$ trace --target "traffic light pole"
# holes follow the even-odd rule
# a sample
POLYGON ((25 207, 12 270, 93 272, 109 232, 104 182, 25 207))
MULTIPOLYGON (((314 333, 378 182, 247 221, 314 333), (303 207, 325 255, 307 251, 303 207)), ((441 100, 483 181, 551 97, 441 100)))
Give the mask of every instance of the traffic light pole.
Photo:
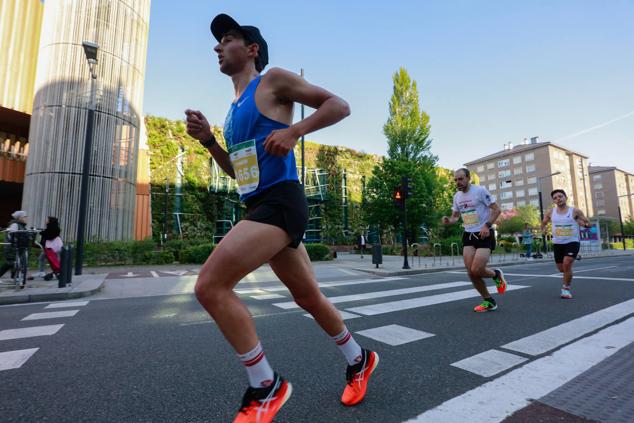
POLYGON ((407 199, 410 195, 409 183, 410 179, 407 177, 403 177, 401 183, 402 181, 402 198, 403 220, 403 235, 402 239, 404 260, 402 269, 410 269, 408 262, 408 254, 407 231, 407 199))

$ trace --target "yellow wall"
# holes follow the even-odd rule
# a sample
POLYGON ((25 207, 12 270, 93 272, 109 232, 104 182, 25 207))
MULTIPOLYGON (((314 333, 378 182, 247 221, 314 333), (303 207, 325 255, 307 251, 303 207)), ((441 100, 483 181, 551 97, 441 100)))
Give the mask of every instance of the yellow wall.
POLYGON ((0 106, 25 113, 32 114, 36 69, 41 27, 44 5, 40 0, 0 0, 0 106))

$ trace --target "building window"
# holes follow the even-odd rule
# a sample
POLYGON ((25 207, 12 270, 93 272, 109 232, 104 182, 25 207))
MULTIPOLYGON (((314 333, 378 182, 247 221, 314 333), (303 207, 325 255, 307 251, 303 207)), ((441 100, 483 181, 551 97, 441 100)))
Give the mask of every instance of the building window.
POLYGON ((536 188, 529 188, 528 190, 528 194, 529 196, 533 196, 538 195, 538 189, 536 188))
POLYGON ((511 191, 504 191, 506 192, 501 192, 499 196, 500 199, 504 200, 513 198, 513 195, 511 191))
POLYGON ((491 191, 496 189, 496 184, 494 183, 488 185, 488 190, 491 191))
POLYGON ((518 186, 523 186, 524 184, 524 180, 522 179, 518 179, 515 181, 515 185, 518 186))
POLYGON ((602 183, 596 183, 598 184, 594 184, 593 188, 596 189, 602 189, 603 187, 602 183))
POLYGON ((526 171, 527 173, 531 173, 535 171, 535 165, 527 165, 526 167, 526 171))
POLYGON ((537 178, 535 177, 530 177, 527 179, 527 183, 530 184, 536 184, 537 182, 537 178))
POLYGON ((520 167, 518 167, 514 169, 514 175, 521 175, 523 173, 523 169, 520 167))
POLYGON ((491 168, 492 170, 495 166, 495 164, 491 162, 492 163, 487 163, 486 168, 490 170, 491 168))
POLYGON ((522 161, 521 156, 517 156, 513 157, 513 164, 520 164, 522 161))
POLYGON ((513 187, 512 186, 512 181, 508 180, 506 181, 504 181, 500 182, 500 186, 499 184, 500 189, 509 188, 513 187))
POLYGON ((500 207, 502 211, 508 211, 513 209, 513 203, 502 203, 500 207))
POLYGON ((480 173, 484 172, 485 168, 484 165, 480 165, 478 166, 476 171, 480 173))
POLYGON ((526 161, 530 161, 534 160, 534 153, 529 153, 524 156, 525 160, 526 161))
POLYGON ((497 163, 498 168, 506 167, 510 165, 510 161, 509 159, 505 159, 503 160, 499 160, 497 163))
POLYGON ((515 192, 515 196, 518 197, 524 197, 525 195, 525 190, 518 190, 515 192))
POLYGON ((602 175, 600 174, 596 174, 598 175, 593 175, 592 178, 593 181, 598 181, 602 179, 602 175))
POLYGON ((606 213, 605 209, 598 209, 597 211, 597 215, 605 215, 606 213))
POLYGON ((530 203, 532 206, 539 207, 539 200, 531 200, 530 203))
POLYGON ((496 178, 495 174, 488 174, 488 175, 487 179, 491 181, 496 179, 496 178))
POLYGON ((599 192, 595 192, 595 198, 598 199, 604 199, 604 193, 601 191, 597 191, 599 192))
POLYGON ((605 206, 605 200, 603 199, 599 199, 601 200, 596 200, 595 205, 599 207, 601 207, 605 206))
POLYGON ((511 175, 511 170, 503 170, 498 172, 498 178, 503 178, 510 177, 511 175))
POLYGON ((526 202, 523 200, 519 200, 516 202, 517 206, 522 206, 526 205, 526 202))

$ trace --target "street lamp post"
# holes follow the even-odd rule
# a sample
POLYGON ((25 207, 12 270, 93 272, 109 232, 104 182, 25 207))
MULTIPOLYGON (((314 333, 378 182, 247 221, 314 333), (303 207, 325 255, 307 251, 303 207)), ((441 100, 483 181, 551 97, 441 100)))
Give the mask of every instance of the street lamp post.
MULTIPOLYGON (((562 172, 558 171, 548 175, 537 178, 538 182, 538 194, 539 198, 540 218, 543 223, 544 217, 543 204, 542 195, 542 191, 541 180, 550 177, 558 175, 562 172)), ((542 232, 542 248, 544 253, 547 253, 546 235, 542 232)))
POLYGON ((79 211, 77 230, 77 246, 75 266, 75 275, 82 275, 86 214, 87 210, 89 180, 89 174, 92 148, 93 128, 95 108, 95 83, 97 76, 95 72, 95 67, 97 64, 97 56, 99 45, 92 42, 84 41, 82 44, 87 61, 88 61, 90 74, 90 101, 88 111, 85 140, 81 184, 79 211))
POLYGON ((617 200, 618 204, 617 206, 618 210, 621 233, 622 240, 623 250, 626 251, 626 242, 624 228, 620 204, 620 200, 619 199, 624 197, 628 197, 634 194, 624 194, 626 195, 617 196, 617 200))

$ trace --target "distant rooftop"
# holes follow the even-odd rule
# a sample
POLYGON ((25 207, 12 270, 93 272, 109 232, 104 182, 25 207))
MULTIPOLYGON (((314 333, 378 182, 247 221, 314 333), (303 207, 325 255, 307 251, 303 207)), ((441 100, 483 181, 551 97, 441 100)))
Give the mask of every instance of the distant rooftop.
POLYGON ((497 158, 504 157, 510 154, 514 154, 536 149, 551 145, 572 154, 580 156, 586 159, 590 157, 572 150, 552 142, 539 142, 537 136, 522 144, 516 145, 511 148, 505 148, 505 149, 484 157, 465 163, 465 166, 469 166, 484 161, 492 160, 497 158))
POLYGON ((614 166, 589 166, 589 173, 599 173, 613 170, 614 171, 620 171, 629 175, 634 176, 632 173, 618 168, 614 166))

